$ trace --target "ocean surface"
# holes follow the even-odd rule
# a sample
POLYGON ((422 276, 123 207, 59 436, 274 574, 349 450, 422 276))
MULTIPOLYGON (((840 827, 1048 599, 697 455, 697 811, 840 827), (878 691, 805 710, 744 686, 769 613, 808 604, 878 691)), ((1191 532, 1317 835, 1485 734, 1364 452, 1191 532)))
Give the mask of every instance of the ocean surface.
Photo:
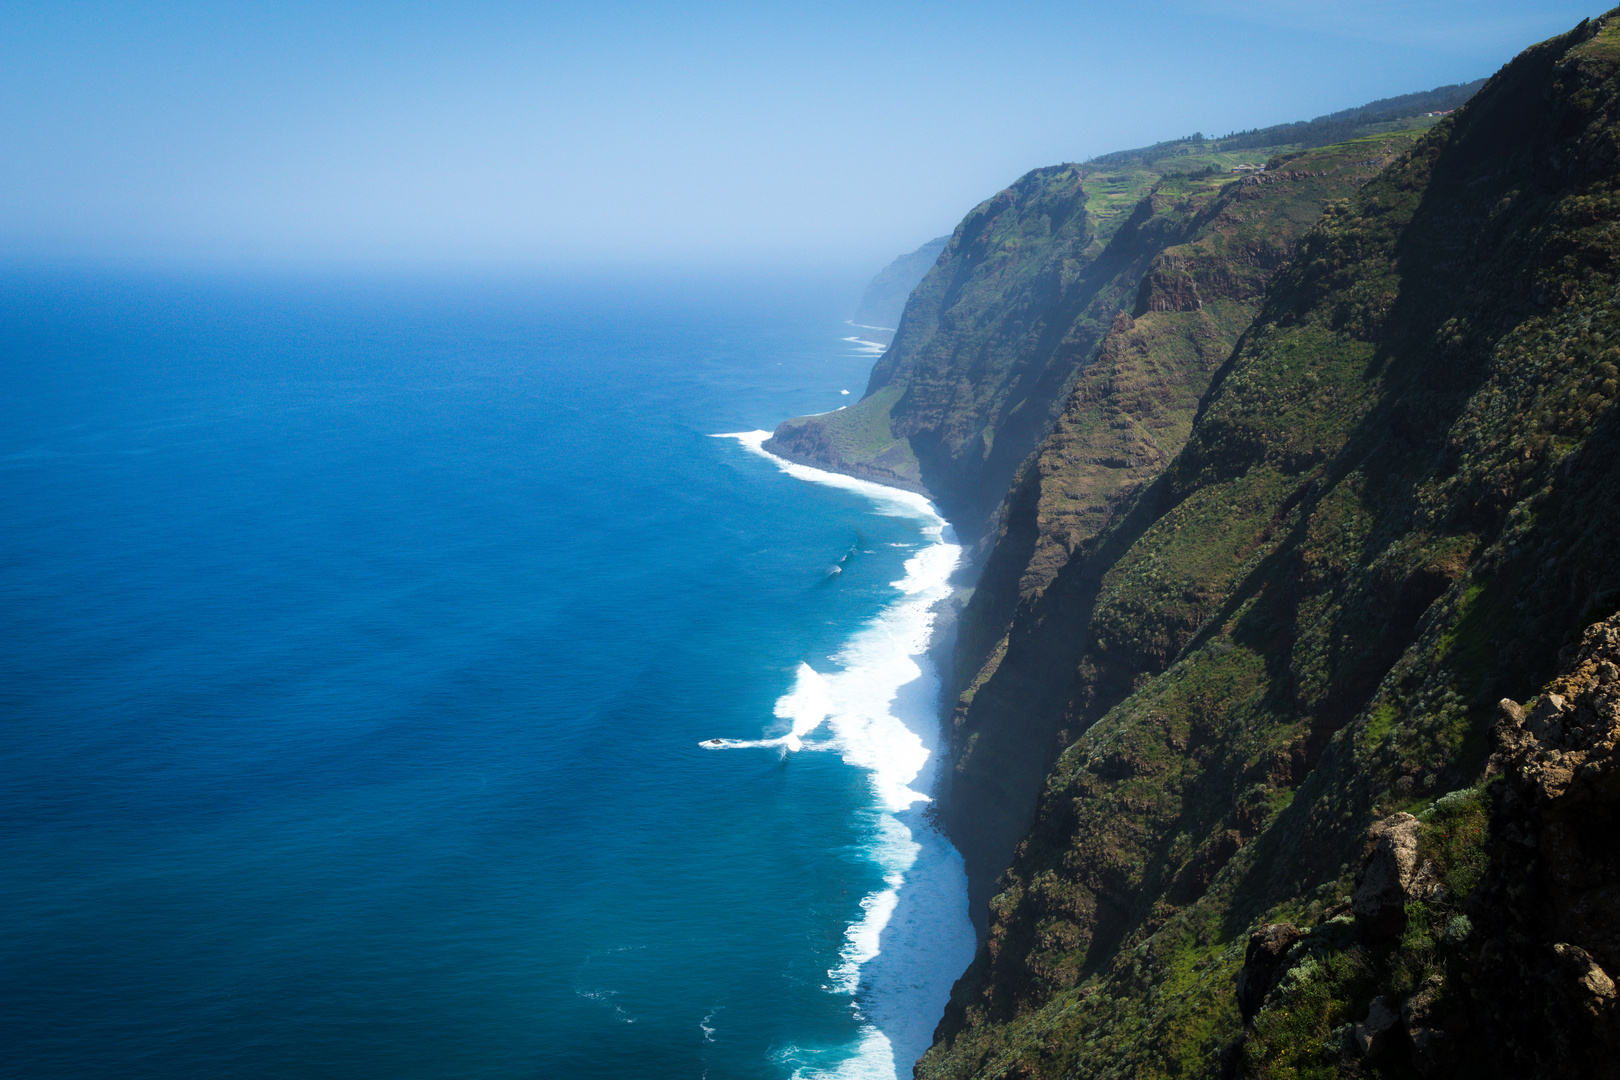
POLYGON ((921 652, 958 553, 948 528, 920 497, 781 464, 758 451, 762 428, 857 400, 874 357, 843 322, 862 282, 801 277, 358 278, 9 271, 0 278, 0 876, 0 1074, 10 1078, 907 1077, 973 947, 960 858, 927 822, 937 753, 936 678, 921 652))

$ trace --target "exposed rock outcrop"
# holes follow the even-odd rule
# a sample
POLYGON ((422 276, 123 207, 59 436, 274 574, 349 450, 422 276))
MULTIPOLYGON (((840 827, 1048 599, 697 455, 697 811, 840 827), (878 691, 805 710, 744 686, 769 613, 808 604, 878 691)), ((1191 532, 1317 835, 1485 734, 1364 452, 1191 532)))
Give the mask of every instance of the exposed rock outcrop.
POLYGON ((1352 1034, 1356 1051, 1362 1058, 1373 1059, 1382 1055, 1391 1035, 1401 1020, 1401 1013, 1395 1002, 1383 995, 1373 999, 1368 1008, 1367 1015, 1360 1023, 1356 1024, 1352 1034))
POLYGON ((1437 974, 1427 979, 1420 988, 1402 1003, 1400 1018, 1408 1039, 1412 1064, 1419 1074, 1427 1077, 1436 1075, 1456 1059, 1455 1038, 1445 1025, 1446 1018, 1441 1007, 1444 979, 1437 974))
POLYGON ((1435 873, 1432 866, 1418 862, 1419 821, 1411 814, 1402 812, 1380 821, 1369 830, 1364 858, 1351 903, 1352 912, 1363 934, 1372 937, 1389 937, 1397 934, 1406 926, 1406 906, 1429 895, 1434 886, 1435 873))
POLYGON ((1276 988, 1286 969, 1286 961, 1290 948, 1306 935, 1300 928, 1290 923, 1265 925, 1251 936, 1245 955, 1243 967, 1238 975, 1236 989, 1239 1010, 1245 1023, 1249 1022, 1260 1009, 1269 994, 1276 988))
POLYGON ((1468 802, 1481 799, 1478 790, 1447 795, 1419 816, 1401 812, 1377 821, 1364 836, 1351 920, 1331 920, 1307 934, 1290 924, 1264 926, 1252 936, 1235 992, 1246 1035, 1227 1050, 1232 1075, 1301 1057, 1288 1041, 1299 1037, 1291 1011, 1353 1012, 1337 1050, 1329 1038, 1313 1053, 1318 1063, 1338 1053, 1340 1074, 1351 1074, 1351 1060, 1438 1078, 1508 1077, 1540 1080, 1576 1076, 1609 1080, 1620 1075, 1620 994, 1615 981, 1620 941, 1620 761, 1620 614, 1588 627, 1559 674, 1527 708, 1507 698, 1499 704, 1491 771, 1489 833, 1467 839, 1468 802), (1446 884, 1467 881, 1471 861, 1484 869, 1466 899, 1451 894, 1446 884), (1306 992, 1319 971, 1337 972, 1306 992))
POLYGON ((1517 1076, 1620 1077, 1620 1007, 1613 975, 1620 973, 1620 737, 1620 615, 1588 627, 1564 670, 1527 709, 1508 699, 1501 703, 1491 770, 1502 777, 1494 787, 1491 865, 1470 903, 1478 947, 1474 963, 1471 998, 1493 1059, 1510 1063, 1517 1076))

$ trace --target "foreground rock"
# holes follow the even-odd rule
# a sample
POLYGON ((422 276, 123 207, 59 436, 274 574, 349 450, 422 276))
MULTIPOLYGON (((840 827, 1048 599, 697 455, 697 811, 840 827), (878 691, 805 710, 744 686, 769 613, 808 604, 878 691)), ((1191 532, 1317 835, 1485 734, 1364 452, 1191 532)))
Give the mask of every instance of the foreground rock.
POLYGON ((1410 813, 1399 813, 1378 823, 1369 831, 1367 852, 1352 901, 1352 911, 1363 933, 1384 938, 1399 933, 1406 925, 1406 906, 1421 896, 1424 874, 1420 873, 1417 856, 1419 823, 1410 813))
POLYGON ((1492 769, 1503 777, 1494 788, 1491 866, 1470 904, 1479 944, 1469 990, 1490 1055, 1521 1076, 1620 1077, 1620 1009, 1613 975, 1620 972, 1620 726, 1620 615, 1588 628, 1566 668, 1527 709, 1508 699, 1501 704, 1492 769))

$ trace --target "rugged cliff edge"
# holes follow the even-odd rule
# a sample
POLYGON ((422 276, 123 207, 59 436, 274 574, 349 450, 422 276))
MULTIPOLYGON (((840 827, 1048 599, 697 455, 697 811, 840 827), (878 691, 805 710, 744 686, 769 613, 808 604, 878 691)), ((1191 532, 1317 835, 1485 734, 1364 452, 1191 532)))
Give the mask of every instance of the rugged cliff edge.
POLYGON ((1181 450, 1211 380, 1257 312, 1270 279, 1330 202, 1350 195, 1411 145, 1419 132, 1410 129, 1364 137, 1332 147, 1278 156, 1266 172, 1214 184, 1203 178, 1159 179, 1112 244, 1143 253, 1129 263, 1145 262, 1130 311, 1118 311, 1091 362, 1077 378, 1051 431, 1021 469, 1002 508, 997 539, 960 623, 953 684, 962 688, 953 716, 953 794, 944 814, 947 828, 969 862, 971 909, 982 928, 993 883, 1030 824, 1041 782, 1072 735, 1061 712, 1084 639, 1052 609, 1074 602, 1069 590, 1045 598, 1052 581, 1181 450))
POLYGON ((1371 826, 1361 846, 1354 894, 1306 929, 1291 923, 1266 924, 1251 936, 1236 986, 1244 1033, 1223 1052, 1225 1072, 1257 1075, 1412 1073, 1426 1077, 1494 1076, 1611 1078, 1620 1075, 1620 994, 1610 973, 1620 970, 1620 758, 1620 615, 1586 628, 1578 651, 1527 709, 1509 698, 1499 704, 1486 786, 1449 793, 1415 816, 1401 811, 1371 826))
POLYGON ((863 399, 845 411, 785 421, 765 447, 784 457, 929 493, 969 543, 985 533, 1015 471, 1049 429, 1066 390, 1162 250, 1185 241, 1198 211, 1226 181, 1225 168, 1211 162, 1262 161, 1263 151, 1178 158, 1185 172, 1167 180, 1162 167, 1118 167, 1107 172, 1070 164, 1034 171, 973 210, 956 229, 936 264, 910 297, 891 346, 875 366, 863 399))
MULTIPOLYGON (((929 493, 970 543, 994 528, 994 515, 1015 472, 1047 432, 1071 384, 1122 307, 1128 310, 1153 260, 1166 248, 1187 242, 1191 200, 1206 199, 1228 182, 1233 167, 1256 168, 1274 155, 1427 123, 1423 112, 1454 107, 1474 91, 1474 84, 1438 88, 1302 122, 1208 140, 1200 135, 1106 156, 1086 165, 1065 164, 1033 171, 968 213, 907 303, 894 340, 874 369, 862 400, 844 411, 785 421, 766 448, 793 460, 929 493)), ((1175 265, 1166 264, 1160 285, 1171 289, 1160 302, 1186 302, 1175 289, 1189 284, 1175 265)))
POLYGON ((983 518, 999 500, 1014 469, 1044 431, 1054 401, 1071 371, 1095 340, 1096 333, 1074 323, 1097 286, 1078 277, 1102 249, 1098 221, 1079 167, 1037 170, 977 208, 958 226, 935 266, 910 297, 890 348, 875 366, 863 399, 846 410, 781 424, 765 448, 788 458, 930 493, 963 533, 983 518))
MULTIPOLYGON (((1390 157, 1370 182, 1311 161, 1276 162, 1246 208, 1243 184, 1141 200, 1103 237, 1080 169, 1040 182, 1070 195, 1060 232, 1075 264, 1071 309, 1025 308, 1013 289, 987 324, 1024 331, 1089 326, 1100 360, 1082 375, 1049 362, 984 368, 988 383, 951 381, 950 350, 892 349, 873 381, 989 426, 906 430, 896 468, 929 487, 972 460, 982 478, 1007 419, 1042 399, 1007 388, 1056 386, 1061 415, 1007 499, 983 581, 964 618, 956 780, 946 821, 966 850, 1006 842, 1012 800, 1044 779, 1031 828, 996 887, 982 953, 960 983, 918 1076, 1399 1075, 1563 1075, 1612 1064, 1614 931, 1596 912, 1615 879, 1611 832, 1583 832, 1553 807, 1529 824, 1513 806, 1537 805, 1536 780, 1595 747, 1566 745, 1609 684, 1587 627, 1615 610, 1620 584, 1611 544, 1620 527, 1620 22, 1611 15, 1526 51, 1456 114, 1390 157), (1497 767, 1522 779, 1482 793, 1498 700, 1529 698, 1555 672, 1561 648, 1581 644, 1586 682, 1549 715, 1538 701, 1521 739, 1505 728, 1497 767), (1233 237, 1264 217, 1267 231, 1252 258, 1230 258, 1233 237), (1471 1021, 1494 1032, 1450 1056, 1471 1021), (1526 991, 1498 990, 1491 972, 1534 981, 1526 991), (995 837, 972 831, 1001 815, 995 837)), ((964 222, 900 327, 931 342, 964 284, 1019 272, 1017 235, 995 232, 1003 214, 1029 225, 1037 193, 1027 180, 964 222)), ((1029 280, 1064 265, 1045 258, 1029 280)))

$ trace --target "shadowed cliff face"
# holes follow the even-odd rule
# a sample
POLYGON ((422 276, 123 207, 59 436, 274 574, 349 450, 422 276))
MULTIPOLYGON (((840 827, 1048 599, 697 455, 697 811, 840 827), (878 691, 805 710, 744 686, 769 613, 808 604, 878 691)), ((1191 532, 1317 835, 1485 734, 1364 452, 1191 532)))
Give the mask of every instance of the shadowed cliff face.
MULTIPOLYGON (((1198 235, 1203 215, 1240 165, 1255 167, 1272 157, 1297 158, 1296 145, 1265 145, 1266 132, 1255 132, 1220 143, 1194 138, 1108 156, 1091 165, 1062 165, 1033 171, 968 214, 907 303, 892 344, 874 368, 864 397, 846 410, 785 421, 765 448, 796 461, 929 493, 971 544, 996 527, 995 515, 1017 470, 1049 430, 1074 379, 1122 309, 1139 314, 1205 310, 1218 321, 1224 313, 1207 301, 1256 295, 1287 253, 1266 230, 1224 229, 1236 247, 1154 260, 1198 235)), ((1369 132, 1425 127, 1433 121, 1387 113, 1393 101, 1347 112, 1330 124, 1287 125, 1269 130, 1276 139, 1313 138, 1330 128, 1348 138, 1364 119, 1369 132)), ((1269 203, 1264 188, 1321 180, 1322 163, 1284 160, 1282 169, 1252 177, 1243 197, 1269 203)), ((1361 148, 1363 157, 1332 162, 1331 181, 1354 169, 1370 176, 1398 146, 1385 138, 1361 148)), ((1409 98, 1460 100, 1470 88, 1452 87, 1409 98)), ((1304 198, 1293 226, 1308 226, 1320 209, 1304 198)))
MULTIPOLYGON (((1413 843, 1447 846, 1432 903, 1451 919, 1479 878, 1467 851, 1477 814, 1435 797, 1479 782, 1497 699, 1529 697, 1553 672, 1559 648, 1620 596, 1611 538, 1620 533, 1620 176, 1620 24, 1608 17, 1524 53, 1451 117, 1347 199, 1333 201, 1269 285, 1259 313, 1213 378, 1200 372, 1194 321, 1212 302, 1190 254, 1142 268, 1150 283, 1102 348, 1120 385, 1075 386, 1055 434, 1019 479, 987 575, 976 638, 988 671, 958 714, 960 764, 951 810, 959 827, 996 813, 993 779, 1008 773, 986 747, 1068 743, 1043 785, 1033 825, 998 885, 984 949, 957 989, 919 1076, 1297 1075, 1376 1071, 1374 997, 1416 1001, 1413 1024, 1427 1031, 1443 1000, 1446 927, 1408 924, 1357 953, 1335 946, 1276 985, 1316 1009, 1260 1011, 1245 1050, 1229 1050, 1243 1025, 1233 987, 1254 930, 1265 923, 1331 924, 1355 891, 1366 827, 1404 808, 1449 825, 1413 843), (1138 342, 1160 314, 1186 321, 1172 350, 1138 342), (1196 412, 1178 453, 1173 446, 1176 410, 1196 412), (980 788, 964 780, 976 758, 987 763, 980 788), (1010 610, 1002 645, 994 615, 1010 610)), ((1252 999, 1273 991, 1261 965, 1252 999)))
POLYGON ((1562 671, 1527 708, 1507 698, 1499 703, 1487 785, 1449 793, 1415 816, 1400 812, 1373 824, 1354 859, 1359 866, 1351 903, 1331 909, 1309 930, 1291 923, 1267 924, 1250 937, 1236 989, 1245 1032, 1223 1053, 1228 1071, 1254 1076, 1291 1076, 1323 1071, 1433 1077, 1602 1078, 1620 1077, 1620 995, 1612 974, 1620 970, 1620 841, 1615 828, 1620 796, 1620 615, 1587 627, 1577 648, 1563 650, 1562 671))
POLYGON ((1620 688, 1620 615, 1588 628, 1560 674, 1527 709, 1503 701, 1491 771, 1504 774, 1489 790, 1493 805, 1486 872, 1469 899, 1470 926, 1457 946, 1453 977, 1437 982, 1442 1008, 1434 1008, 1429 1039, 1422 1030, 1411 1033, 1421 1064, 1476 1070, 1494 1065, 1522 1076, 1620 1077, 1620 994, 1613 979, 1620 971, 1620 688))
POLYGON ((982 576, 960 623, 954 684, 963 688, 953 719, 953 797, 946 810, 947 828, 969 862, 971 910, 982 932, 993 883, 1028 828, 1041 782, 1070 736, 1061 716, 1069 681, 1084 641, 1054 610, 1076 602, 1072 590, 1046 601, 1047 586, 1181 450, 1210 381, 1258 310, 1267 284, 1329 202, 1354 193, 1417 138, 1408 131, 1373 136, 1291 157, 1282 168, 1215 186, 1162 180, 1132 217, 1141 223, 1159 222, 1160 229, 1123 228, 1113 243, 1137 246, 1149 232, 1160 246, 1146 266, 1131 313, 1117 312, 1092 361, 1071 388, 1053 429, 1020 471, 1000 514, 1000 528, 982 576))
POLYGON ((928 241, 916 250, 898 257, 875 276, 866 289, 853 317, 853 323, 871 328, 896 328, 910 294, 936 262, 949 240, 948 236, 928 241))

